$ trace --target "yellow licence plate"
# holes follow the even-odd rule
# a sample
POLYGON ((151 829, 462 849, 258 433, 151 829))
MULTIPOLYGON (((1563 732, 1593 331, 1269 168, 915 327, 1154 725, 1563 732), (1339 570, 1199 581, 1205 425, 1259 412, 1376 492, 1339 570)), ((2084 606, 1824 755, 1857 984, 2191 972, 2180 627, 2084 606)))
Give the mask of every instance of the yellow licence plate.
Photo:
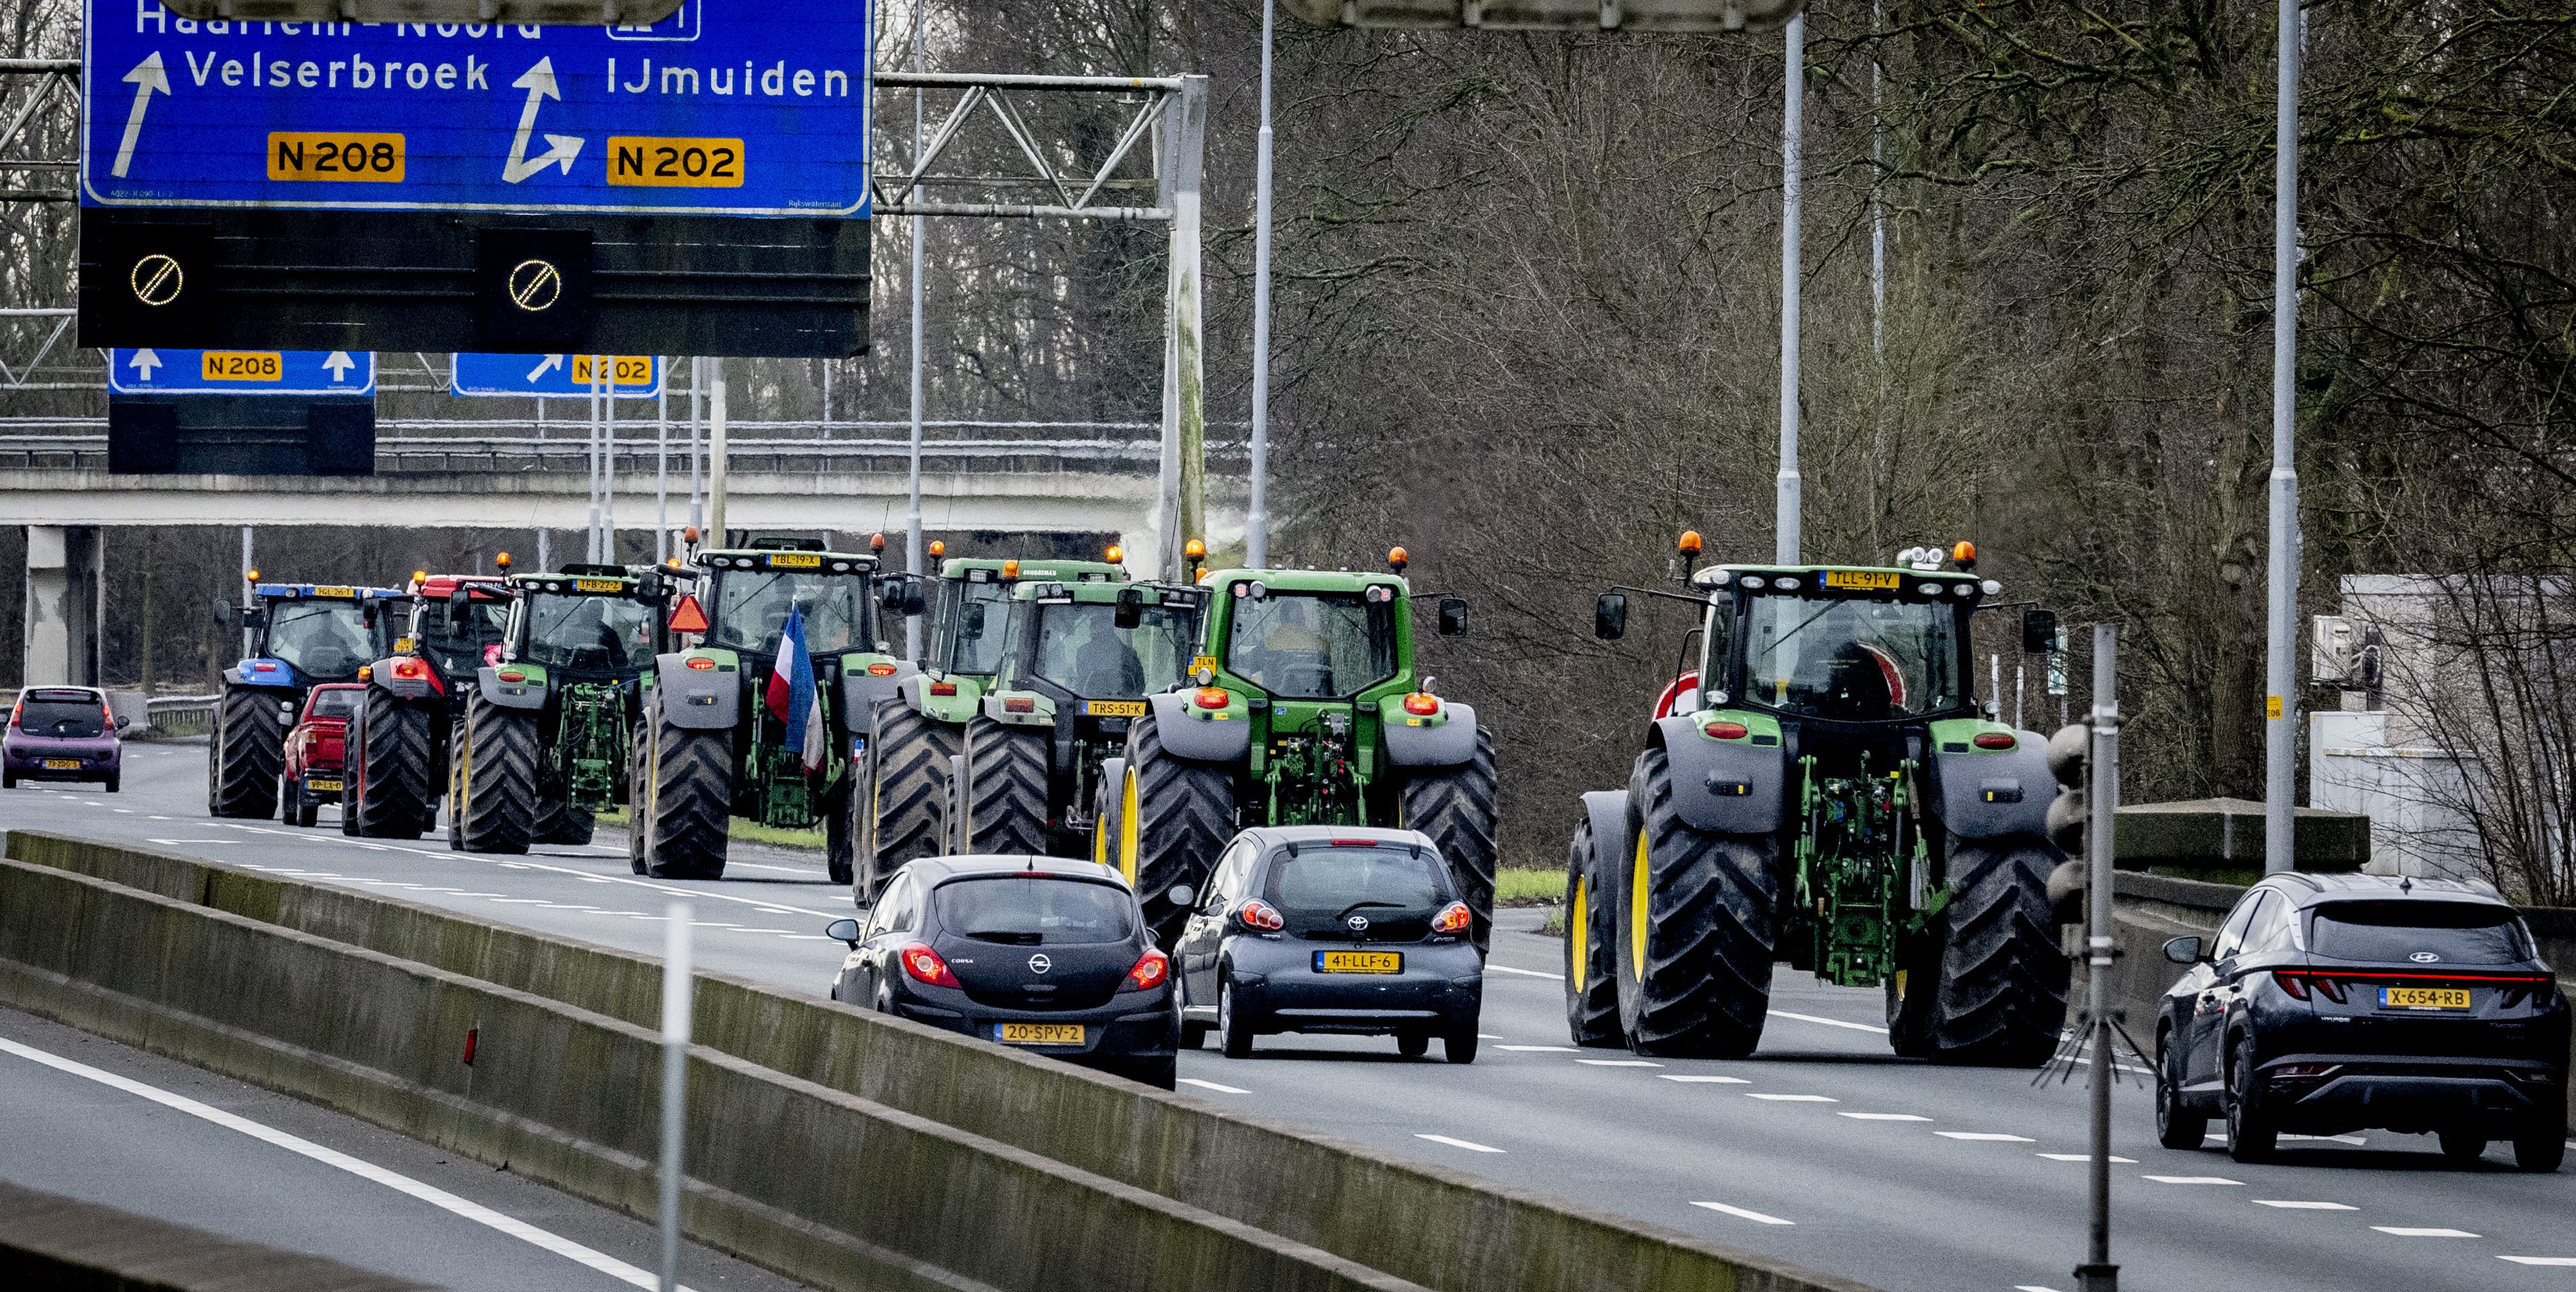
POLYGON ((312 595, 317 598, 355 598, 355 588, 343 586, 317 586, 312 595))
POLYGON ((1823 582, 1825 587, 1868 590, 1891 590, 1899 587, 1902 575, 1891 571, 1828 570, 1824 573, 1823 582))
POLYGON ((1086 1042, 1086 1028, 1083 1024, 995 1023, 995 1040, 1008 1044, 1080 1045, 1086 1042))
POLYGON ((335 779, 327 780, 316 779, 308 781, 307 786, 308 790, 314 792, 340 792, 343 787, 342 781, 335 779))
POLYGON ((1395 974, 1402 972, 1402 954, 1397 952, 1343 951, 1319 951, 1314 954, 1315 971, 1322 973, 1395 974))
POLYGON ((2452 988, 2385 987, 2380 990, 2380 1004, 2384 1007, 2397 1008, 2463 1010, 2471 1008, 2471 995, 2468 989, 2452 988))
POLYGON ((1086 702, 1084 712, 1091 716, 1114 717, 1140 717, 1146 713, 1147 703, 1141 700, 1129 701, 1122 700, 1110 701, 1094 700, 1086 702))
POLYGON ((821 564, 820 555, 812 553, 775 553, 768 557, 767 563, 770 568, 819 568, 821 564))
POLYGON ((82 763, 77 759, 46 759, 44 765, 47 770, 78 770, 82 763))
POLYGON ((586 593, 623 593, 627 587, 622 581, 610 579, 578 578, 575 582, 576 591, 586 593))

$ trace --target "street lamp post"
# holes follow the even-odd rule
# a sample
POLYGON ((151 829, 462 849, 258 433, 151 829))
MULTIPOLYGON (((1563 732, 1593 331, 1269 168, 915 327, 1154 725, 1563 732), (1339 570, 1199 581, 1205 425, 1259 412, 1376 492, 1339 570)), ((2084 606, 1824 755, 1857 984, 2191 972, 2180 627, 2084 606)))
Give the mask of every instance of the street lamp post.
POLYGON ((2298 231, 2297 212, 2298 97, 2301 21, 2300 0, 2279 0, 2277 73, 2275 259, 2272 471, 2269 480, 2268 590, 2267 609, 2265 843, 2266 871, 2279 872, 2293 869, 2295 776, 2298 714, 2295 666, 2300 550, 2297 509, 2298 479, 2295 463, 2296 357, 2298 231))

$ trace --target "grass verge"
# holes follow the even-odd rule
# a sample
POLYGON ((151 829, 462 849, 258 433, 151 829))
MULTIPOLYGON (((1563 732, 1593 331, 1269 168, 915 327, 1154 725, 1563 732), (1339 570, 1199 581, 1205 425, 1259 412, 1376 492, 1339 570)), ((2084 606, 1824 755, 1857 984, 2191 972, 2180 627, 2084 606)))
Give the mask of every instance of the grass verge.
MULTIPOLYGON (((808 849, 819 851, 826 847, 825 834, 819 826, 808 830, 790 830, 773 827, 736 816, 729 821, 729 837, 734 840, 788 848, 808 849)), ((597 824, 625 828, 628 823, 627 809, 621 807, 598 813, 597 824)))

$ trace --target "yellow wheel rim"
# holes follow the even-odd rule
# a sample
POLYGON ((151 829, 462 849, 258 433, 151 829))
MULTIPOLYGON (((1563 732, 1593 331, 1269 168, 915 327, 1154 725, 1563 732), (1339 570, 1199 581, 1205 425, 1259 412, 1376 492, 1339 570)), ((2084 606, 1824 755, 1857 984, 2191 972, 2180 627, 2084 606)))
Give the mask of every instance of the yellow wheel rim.
POLYGON ((1123 783, 1118 831, 1118 864, 1123 877, 1131 887, 1136 883, 1140 848, 1138 812, 1138 779, 1136 771, 1131 767, 1126 772, 1123 783))
POLYGON ((1646 954, 1649 870, 1649 835, 1642 825, 1638 832, 1634 859, 1630 900, 1630 937, 1632 945, 1632 973, 1641 983, 1646 954))
POLYGON ((1110 832, 1105 822, 1094 820, 1093 861, 1097 864, 1105 866, 1109 864, 1109 844, 1110 832))
POLYGON ((1579 879, 1575 884, 1568 920, 1569 955, 1570 959, 1568 978, 1570 988, 1579 996, 1589 985, 1586 970, 1588 963, 1588 884, 1579 879))

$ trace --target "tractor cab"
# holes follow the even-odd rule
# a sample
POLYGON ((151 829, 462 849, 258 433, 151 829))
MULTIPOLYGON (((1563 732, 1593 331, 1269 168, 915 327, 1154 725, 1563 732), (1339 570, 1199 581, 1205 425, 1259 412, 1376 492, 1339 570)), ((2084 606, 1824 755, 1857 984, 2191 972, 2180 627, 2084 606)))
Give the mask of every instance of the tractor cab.
POLYGON ((412 584, 412 604, 405 624, 392 644, 394 655, 414 655, 424 660, 444 679, 472 678, 476 670, 496 657, 513 601, 504 576, 429 575, 416 574, 412 584))
MULTIPOLYGON (((360 669, 389 652, 393 626, 382 610, 406 596, 402 590, 338 585, 256 583, 252 590, 252 603, 243 609, 243 622, 251 631, 252 648, 226 681, 246 686, 293 687, 300 693, 314 684, 355 680, 360 669)), ((218 607, 218 617, 229 619, 229 607, 218 607)))
POLYGON ((962 724, 970 717, 1000 671, 1002 656, 1012 637, 1013 590, 1024 581, 1063 582, 1072 585, 1122 584, 1129 578, 1117 560, 1103 561, 956 558, 943 561, 938 575, 929 580, 888 581, 887 601, 904 598, 931 618, 930 638, 916 702, 925 714, 950 724, 962 724))
POLYGON ((565 682, 631 682, 651 667, 662 643, 662 617, 658 606, 659 579, 650 588, 622 566, 573 564, 551 573, 513 575, 508 581, 500 650, 494 662, 513 664, 524 675, 534 668, 565 682))

